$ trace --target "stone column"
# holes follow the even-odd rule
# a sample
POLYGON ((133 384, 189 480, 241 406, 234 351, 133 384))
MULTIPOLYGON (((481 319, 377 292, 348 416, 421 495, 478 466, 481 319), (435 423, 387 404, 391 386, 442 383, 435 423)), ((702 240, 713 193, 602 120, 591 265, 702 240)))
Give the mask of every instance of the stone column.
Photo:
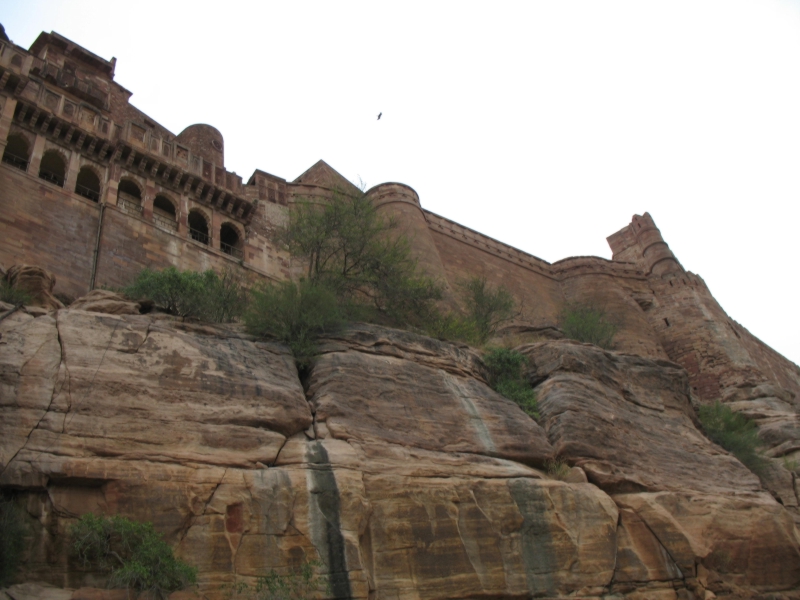
POLYGON ((44 151, 46 138, 41 135, 36 135, 36 136, 31 153, 28 171, 29 174, 38 177, 41 162, 44 151))
POLYGON ((0 101, 3 105, 0 109, 0 155, 4 152, 7 143, 7 139, 17 103, 16 99, 9 97, 0 97, 0 101))

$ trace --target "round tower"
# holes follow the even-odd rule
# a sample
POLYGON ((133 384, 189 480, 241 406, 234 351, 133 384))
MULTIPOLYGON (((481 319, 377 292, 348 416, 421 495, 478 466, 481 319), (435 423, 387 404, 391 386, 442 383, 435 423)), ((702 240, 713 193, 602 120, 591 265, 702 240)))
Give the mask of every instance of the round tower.
POLYGON ((669 273, 680 272, 684 271, 678 260, 667 245, 649 213, 642 215, 634 215, 630 226, 634 233, 637 243, 641 250, 641 260, 647 274, 662 275, 669 273))
POLYGON ((200 156, 206 160, 224 168, 224 143, 222 134, 215 128, 206 124, 195 124, 187 127, 176 137, 176 141, 188 147, 193 154, 200 156))
POLYGON ((421 270, 431 277, 446 285, 447 281, 446 274, 438 251, 431 235, 427 221, 421 207, 418 195, 412 188, 404 184, 391 182, 378 185, 367 191, 366 195, 382 213, 396 220, 400 232, 408 238, 412 255, 416 259, 421 270))

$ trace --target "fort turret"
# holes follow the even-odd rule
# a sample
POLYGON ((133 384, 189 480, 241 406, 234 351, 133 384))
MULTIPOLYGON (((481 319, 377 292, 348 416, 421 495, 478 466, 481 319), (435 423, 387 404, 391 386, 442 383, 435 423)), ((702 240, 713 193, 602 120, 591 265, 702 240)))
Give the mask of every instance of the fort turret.
POLYGON ((667 245, 649 213, 645 212, 644 215, 634 215, 629 225, 607 238, 608 243, 612 250, 614 261, 633 262, 640 266, 646 275, 662 275, 670 273, 683 273, 684 269, 667 245))
POLYGON ((390 182, 375 186, 366 192, 367 196, 381 212, 391 218, 395 219, 399 226, 401 233, 409 239, 412 255, 417 260, 421 270, 431 277, 443 283, 447 282, 445 270, 438 251, 431 235, 429 225, 421 206, 418 194, 410 187, 401 183, 390 182))

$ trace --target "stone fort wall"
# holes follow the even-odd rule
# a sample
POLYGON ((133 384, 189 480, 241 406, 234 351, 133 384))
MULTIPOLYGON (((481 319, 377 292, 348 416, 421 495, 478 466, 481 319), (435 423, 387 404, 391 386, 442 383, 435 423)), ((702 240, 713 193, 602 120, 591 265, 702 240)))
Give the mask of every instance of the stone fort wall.
MULTIPOLYGON (((42 33, 28 50, 0 40, 0 265, 23 263, 40 265, 57 274, 56 290, 76 298, 94 287, 126 285, 142 268, 236 269, 252 280, 283 280, 292 275, 289 257, 272 243, 272 231, 285 221, 289 206, 299 198, 325 198, 335 189, 355 191, 355 187, 322 160, 291 182, 258 169, 246 180, 225 168, 223 135, 207 124, 191 125, 177 136, 128 103, 131 93, 114 81, 115 60, 109 62, 55 33, 42 33)), ((759 390, 769 383, 800 399, 800 370, 728 317, 699 277, 682 269, 649 215, 635 216, 630 224, 608 238, 614 258, 572 257, 552 264, 423 209, 416 191, 401 183, 384 183, 366 192, 379 208, 400 222, 423 269, 444 283, 453 302, 458 282, 479 274, 492 284, 506 286, 522 304, 523 312, 516 327, 536 331, 556 328, 559 314, 568 303, 588 303, 603 307, 619 325, 618 350, 678 363, 687 369, 695 395, 701 402, 730 396, 737 390, 759 390)))

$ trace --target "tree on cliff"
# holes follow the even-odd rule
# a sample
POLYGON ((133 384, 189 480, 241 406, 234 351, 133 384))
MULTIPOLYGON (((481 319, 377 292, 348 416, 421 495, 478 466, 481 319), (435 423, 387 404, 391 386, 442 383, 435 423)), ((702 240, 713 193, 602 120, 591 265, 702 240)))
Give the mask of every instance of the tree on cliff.
POLYGON ((363 319, 384 321, 399 325, 417 321, 429 312, 434 302, 441 298, 441 289, 433 280, 419 272, 416 260, 412 257, 408 238, 400 232, 397 221, 381 214, 365 193, 348 194, 337 191, 326 201, 301 200, 291 207, 287 224, 276 232, 276 238, 303 267, 305 278, 314 285, 325 287, 335 294, 349 313, 363 319))
POLYGON ((197 569, 175 558, 171 548, 154 529, 152 523, 133 521, 120 516, 104 517, 88 513, 80 518, 70 529, 73 552, 85 567, 96 569, 109 574, 109 586, 149 593, 152 598, 165 599, 171 592, 185 588, 196 583, 197 569))

